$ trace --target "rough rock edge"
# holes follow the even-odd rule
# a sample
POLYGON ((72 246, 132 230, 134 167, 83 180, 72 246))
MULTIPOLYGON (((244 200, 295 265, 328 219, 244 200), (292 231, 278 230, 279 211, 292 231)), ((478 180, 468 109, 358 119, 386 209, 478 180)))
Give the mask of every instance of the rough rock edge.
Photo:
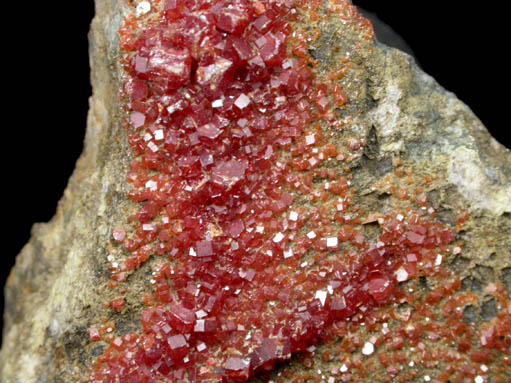
POLYGON ((31 238, 18 256, 5 288, 5 322, 3 332, 3 345, 0 355, 0 381, 7 383, 23 383, 70 382, 74 365, 87 356, 74 355, 75 359, 69 357, 67 343, 84 342, 89 310, 97 309, 98 303, 96 297, 90 294, 95 283, 106 268, 99 265, 104 259, 106 236, 113 222, 121 216, 126 204, 126 192, 123 171, 113 171, 112 167, 126 166, 126 162, 121 161, 128 149, 122 137, 124 133, 118 122, 118 89, 120 70, 117 64, 118 48, 118 29, 123 18, 124 2, 116 0, 96 0, 96 15, 92 23, 89 35, 89 50, 93 95, 88 102, 90 106, 83 152, 79 159, 55 214, 50 223, 41 223, 33 225, 31 238), (112 204, 120 208, 106 210, 112 204))
POLYGON ((382 156, 397 154, 404 154, 409 158, 432 162, 447 162, 447 178, 474 209, 487 211, 497 216, 511 212, 511 152, 492 137, 482 123, 473 113, 469 107, 461 102, 455 95, 441 87, 433 78, 422 71, 410 55, 377 43, 376 55, 381 56, 383 72, 381 78, 388 80, 374 88, 372 96, 379 105, 369 113, 369 120, 376 129, 382 156), (405 113, 412 108, 414 113, 405 113), (402 73, 396 72, 402 69, 402 73))
MULTIPOLYGON (((82 343, 87 342, 86 330, 92 317, 106 316, 106 311, 93 293, 95 284, 107 275, 105 243, 110 229, 129 209, 123 176, 127 165, 126 154, 128 149, 118 119, 117 95, 120 71, 117 65, 117 31, 126 9, 122 0, 96 0, 96 13, 90 35, 90 53, 94 94, 91 99, 84 150, 60 202, 55 216, 49 223, 34 225, 31 239, 19 255, 6 286, 6 305, 3 349, 0 354, 0 380, 6 383, 73 382, 91 357, 80 352, 82 343)), ((472 112, 451 93, 445 91, 429 76, 420 71, 410 56, 378 44, 368 59, 368 70, 373 81, 368 91, 376 104, 367 114, 358 116, 366 137, 374 126, 378 148, 373 161, 381 162, 401 156, 418 172, 436 171, 457 188, 451 189, 447 181, 438 183, 438 206, 451 211, 468 206, 474 215, 464 239, 472 241, 466 256, 473 266, 481 262, 499 270, 509 263, 509 225, 509 214, 511 207, 511 153, 493 139, 472 112), (478 229, 482 221, 494 232, 493 242, 502 241, 497 247, 478 229), (489 262, 489 251, 500 254, 489 262), (448 164, 442 168, 437 164, 448 164)))

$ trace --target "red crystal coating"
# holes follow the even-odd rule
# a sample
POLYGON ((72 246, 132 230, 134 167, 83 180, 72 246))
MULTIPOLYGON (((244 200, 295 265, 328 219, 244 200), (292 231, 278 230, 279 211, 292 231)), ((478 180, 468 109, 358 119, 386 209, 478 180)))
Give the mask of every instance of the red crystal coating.
MULTIPOLYGON (((335 131, 339 126, 331 111, 349 102, 333 74, 329 80, 316 77, 311 69, 304 39, 288 50, 298 3, 293 0, 229 1, 169 0, 153 2, 154 14, 144 22, 128 17, 120 32, 125 73, 126 123, 134 158, 126 180, 133 186, 128 196, 140 206, 129 230, 115 229, 112 234, 115 241, 122 243, 127 255, 120 263, 111 262, 112 280, 123 281, 152 256, 161 257, 150 281, 152 293, 143 297, 142 332, 110 338, 110 344, 96 362, 89 382, 190 382, 199 383, 244 382, 257 373, 271 369, 277 361, 289 360, 294 353, 308 352, 331 334, 346 335, 349 321, 354 325, 366 319, 369 328, 372 313, 390 303, 402 302, 406 294, 399 283, 437 272, 437 258, 454 239, 454 234, 439 223, 415 213, 367 216, 366 222, 378 222, 382 235, 368 243, 357 224, 365 219, 353 204, 349 176, 324 164, 348 159, 348 153, 340 153, 340 144, 327 138, 323 126, 335 131)), ((391 344, 396 351, 406 342, 417 342, 425 331, 422 326, 407 329, 391 344)), ((489 326, 480 337, 483 346, 495 343, 504 326, 489 326)), ((343 19, 354 9, 345 1, 332 1, 330 7, 343 19)), ((436 303, 445 295, 447 288, 429 292, 427 302, 436 303)), ((363 146, 360 140, 354 137, 343 144, 354 153, 363 146)), ((384 356, 379 359, 392 377, 399 372, 384 356)), ((114 310, 122 311, 125 303, 120 297, 109 304, 114 310)), ((362 349, 365 355, 373 353, 375 340, 362 349)), ((92 341, 100 340, 97 330, 88 331, 92 341)), ((309 6, 315 10, 320 3, 312 2, 309 6)))

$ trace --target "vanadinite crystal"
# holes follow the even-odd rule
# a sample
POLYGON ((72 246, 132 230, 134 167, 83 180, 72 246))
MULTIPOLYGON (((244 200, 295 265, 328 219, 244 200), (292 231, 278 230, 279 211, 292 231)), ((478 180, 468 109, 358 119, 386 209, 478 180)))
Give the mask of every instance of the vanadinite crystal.
MULTIPOLYGON (((337 143, 326 133, 340 127, 331 111, 349 102, 336 80, 321 78, 314 73, 306 54, 306 40, 299 40, 291 49, 290 38, 294 33, 293 24, 303 6, 292 0, 165 0, 139 3, 121 29, 122 62, 125 72, 123 97, 126 129, 134 157, 127 179, 132 188, 128 196, 140 207, 129 223, 112 229, 113 242, 125 248, 125 259, 110 260, 113 286, 121 283, 152 256, 160 258, 148 284, 153 292, 141 298, 147 306, 141 316, 141 332, 109 337, 109 345, 97 359, 89 382, 244 382, 257 373, 273 369, 276 362, 289 360, 293 354, 307 352, 351 323, 370 323, 371 313, 406 296, 399 284, 423 275, 434 275, 455 234, 422 211, 366 217, 353 206, 349 177, 338 168, 324 164, 344 161, 350 153, 340 153, 337 143), (382 234, 368 241, 358 226, 365 219, 378 224, 382 234)), ((355 11, 346 1, 330 3, 332 12, 355 11)), ((100 329, 89 329, 90 341, 97 341, 114 327, 100 329)), ((410 329, 400 334, 413 344, 421 334, 419 329, 410 329)), ((112 309, 121 312, 129 305, 121 296, 110 303, 112 309)), ((361 351, 365 355, 373 354, 377 340, 368 340, 361 351)), ((344 144, 356 152, 362 144, 356 138, 344 144)), ((487 329, 483 342, 495 342, 494 329, 487 329)))

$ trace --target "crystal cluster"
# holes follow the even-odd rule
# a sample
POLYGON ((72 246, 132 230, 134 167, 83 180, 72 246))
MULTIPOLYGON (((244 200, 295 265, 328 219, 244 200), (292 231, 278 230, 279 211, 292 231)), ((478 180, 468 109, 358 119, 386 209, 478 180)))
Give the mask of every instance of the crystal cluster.
MULTIPOLYGON (((276 362, 289 360, 294 353, 306 352, 331 335, 332 326, 342 321, 363 322, 367 314, 405 296, 399 283, 436 273, 454 233, 423 214, 408 213, 372 217, 383 233, 374 241, 367 241, 359 226, 363 218, 353 205, 350 189, 350 176, 323 164, 343 162, 346 156, 340 152, 337 143, 323 133, 339 126, 331 110, 348 102, 339 84, 318 78, 299 49, 288 50, 298 5, 292 0, 237 0, 215 1, 191 0, 140 1, 133 15, 128 17, 120 31, 125 77, 123 95, 126 108, 126 127, 134 157, 126 180, 132 186, 129 197, 141 206, 128 227, 113 229, 112 240, 125 249, 125 259, 111 260, 112 284, 121 283, 152 256, 161 259, 149 282, 153 293, 145 297, 146 308, 141 315, 141 332, 109 337, 109 345, 95 363, 89 382, 147 383, 152 382, 244 382, 258 372, 272 370, 276 362), (136 27, 143 17, 146 28, 136 27)), ((98 341, 114 328, 88 330, 92 341, 98 341)), ((126 304, 122 297, 109 303, 113 310, 122 311, 126 304)), ((362 348, 363 355, 372 355, 375 345, 367 341, 362 348)), ((355 151, 361 147, 357 140, 346 144, 355 151)))

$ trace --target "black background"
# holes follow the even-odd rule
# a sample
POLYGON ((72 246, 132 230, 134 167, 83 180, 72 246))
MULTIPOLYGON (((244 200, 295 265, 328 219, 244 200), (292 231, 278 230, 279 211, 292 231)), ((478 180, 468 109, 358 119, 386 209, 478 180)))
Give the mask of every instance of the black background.
MULTIPOLYGON (((93 11, 93 0, 81 0, 71 2, 14 2, 3 8, 5 22, 11 17, 15 22, 4 31, 2 59, 3 79, 1 88, 4 98, 0 114, 2 124, 1 165, 4 223, 0 286, 3 285, 16 256, 29 238, 33 222, 47 222, 52 216, 81 151, 90 94, 87 35, 93 11)), ((422 68, 447 89, 457 94, 460 99, 470 106, 496 138, 510 148, 511 142, 506 135, 508 128, 507 116, 509 109, 509 80, 507 64, 503 52, 509 48, 505 43, 509 36, 507 15, 503 10, 475 2, 426 1, 358 0, 356 4, 376 14, 385 23, 391 26, 410 46, 422 68), (459 3, 458 8, 446 8, 446 4, 459 3)))

